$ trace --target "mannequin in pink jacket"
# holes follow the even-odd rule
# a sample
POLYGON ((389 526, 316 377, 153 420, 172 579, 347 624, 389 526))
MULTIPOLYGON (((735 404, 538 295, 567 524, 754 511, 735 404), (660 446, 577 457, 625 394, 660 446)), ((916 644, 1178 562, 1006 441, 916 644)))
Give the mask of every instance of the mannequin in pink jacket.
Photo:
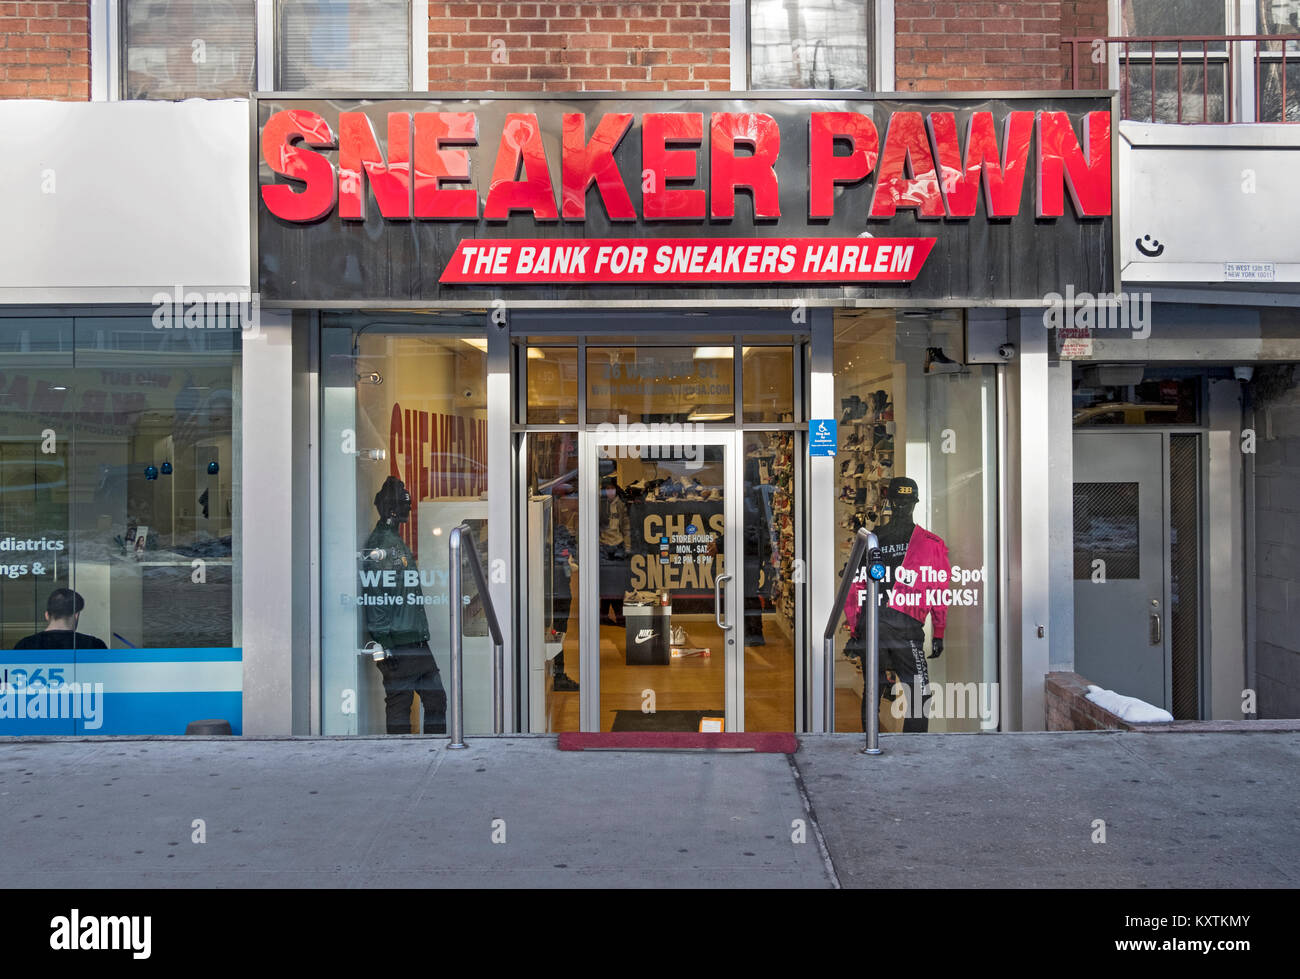
MULTIPOLYGON (((908 690, 908 712, 903 725, 904 732, 927 732, 926 704, 930 700, 928 670, 924 648, 924 623, 929 616, 932 626, 931 659, 942 655, 947 609, 944 604, 930 604, 926 601, 935 591, 933 580, 927 581, 927 573, 949 568, 947 547, 941 537, 916 525, 912 516, 919 497, 916 481, 906 477, 894 477, 887 490, 892 512, 890 521, 875 529, 884 563, 890 569, 881 589, 879 627, 879 675, 881 693, 892 701, 893 682, 885 673, 892 673, 908 690), (913 703, 917 677, 923 694, 921 704, 913 703)), ((860 624, 862 583, 856 581, 850 589, 845 610, 853 629, 856 645, 864 641, 860 624)), ((862 718, 865 729, 867 704, 863 701, 862 718)))

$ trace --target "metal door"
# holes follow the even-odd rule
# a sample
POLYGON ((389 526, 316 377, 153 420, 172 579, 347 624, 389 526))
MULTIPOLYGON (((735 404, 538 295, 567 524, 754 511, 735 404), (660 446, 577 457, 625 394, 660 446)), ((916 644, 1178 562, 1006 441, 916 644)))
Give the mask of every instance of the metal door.
POLYGON ((1158 432, 1076 432, 1074 436, 1074 537, 1075 671, 1092 683, 1170 709, 1170 663, 1167 621, 1169 550, 1167 490, 1168 477, 1164 436, 1158 432))

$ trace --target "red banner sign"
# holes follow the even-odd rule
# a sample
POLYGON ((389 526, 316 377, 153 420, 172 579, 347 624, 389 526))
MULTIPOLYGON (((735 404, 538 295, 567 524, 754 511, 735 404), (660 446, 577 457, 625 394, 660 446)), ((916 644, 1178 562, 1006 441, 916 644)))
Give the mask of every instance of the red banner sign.
POLYGON ((720 283, 914 282, 934 244, 934 238, 776 238, 764 239, 630 238, 571 241, 535 239, 473 239, 460 241, 439 281, 451 284, 518 284, 619 283, 623 284, 720 283))

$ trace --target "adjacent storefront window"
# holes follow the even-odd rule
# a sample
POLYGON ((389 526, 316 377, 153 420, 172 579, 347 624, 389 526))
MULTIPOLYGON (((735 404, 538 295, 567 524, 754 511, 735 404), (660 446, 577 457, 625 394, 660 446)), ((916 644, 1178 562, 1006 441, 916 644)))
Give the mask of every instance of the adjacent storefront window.
MULTIPOLYGON (((448 534, 457 525, 468 524, 486 564, 487 530, 487 454, 486 339, 480 336, 424 332, 408 320, 326 315, 322 331, 322 532, 323 684, 322 729, 324 734, 445 733, 449 658, 448 534)), ((464 576, 465 732, 491 732, 491 642, 482 603, 467 571, 464 576)))
POLYGON ((981 731, 998 727, 996 519, 995 368, 964 365, 962 313, 846 312, 835 315, 836 396, 839 404, 836 513, 839 562, 847 561, 856 529, 865 527, 878 535, 888 573, 880 594, 880 704, 863 703, 861 605, 854 605, 843 632, 844 646, 836 665, 836 730, 861 731, 865 709, 878 709, 883 731, 981 731))
POLYGON ((191 720, 226 720, 235 734, 242 733, 242 673, 237 598, 240 504, 236 433, 239 429, 239 323, 209 315, 204 329, 180 328, 180 320, 164 322, 149 316, 0 318, 0 621, 3 677, 0 681, 0 734, 110 735, 182 734, 191 720))

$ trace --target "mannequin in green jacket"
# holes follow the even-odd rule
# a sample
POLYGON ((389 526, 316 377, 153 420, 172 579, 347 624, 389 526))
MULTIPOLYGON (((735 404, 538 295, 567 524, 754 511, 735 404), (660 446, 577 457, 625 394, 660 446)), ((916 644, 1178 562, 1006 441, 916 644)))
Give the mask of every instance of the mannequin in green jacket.
POLYGON ((401 537, 397 527, 409 519, 412 498, 403 483, 391 474, 373 499, 380 517, 365 544, 366 626, 372 640, 384 648, 385 658, 375 660, 384 681, 387 734, 411 734, 409 716, 415 693, 419 693, 423 709, 425 734, 444 734, 446 730, 446 696, 436 663, 428 643, 430 633, 423 605, 405 603, 404 596, 413 590, 403 583, 406 572, 419 572, 414 556, 401 537), (396 572, 388 577, 393 584, 385 585, 383 572, 396 572))

